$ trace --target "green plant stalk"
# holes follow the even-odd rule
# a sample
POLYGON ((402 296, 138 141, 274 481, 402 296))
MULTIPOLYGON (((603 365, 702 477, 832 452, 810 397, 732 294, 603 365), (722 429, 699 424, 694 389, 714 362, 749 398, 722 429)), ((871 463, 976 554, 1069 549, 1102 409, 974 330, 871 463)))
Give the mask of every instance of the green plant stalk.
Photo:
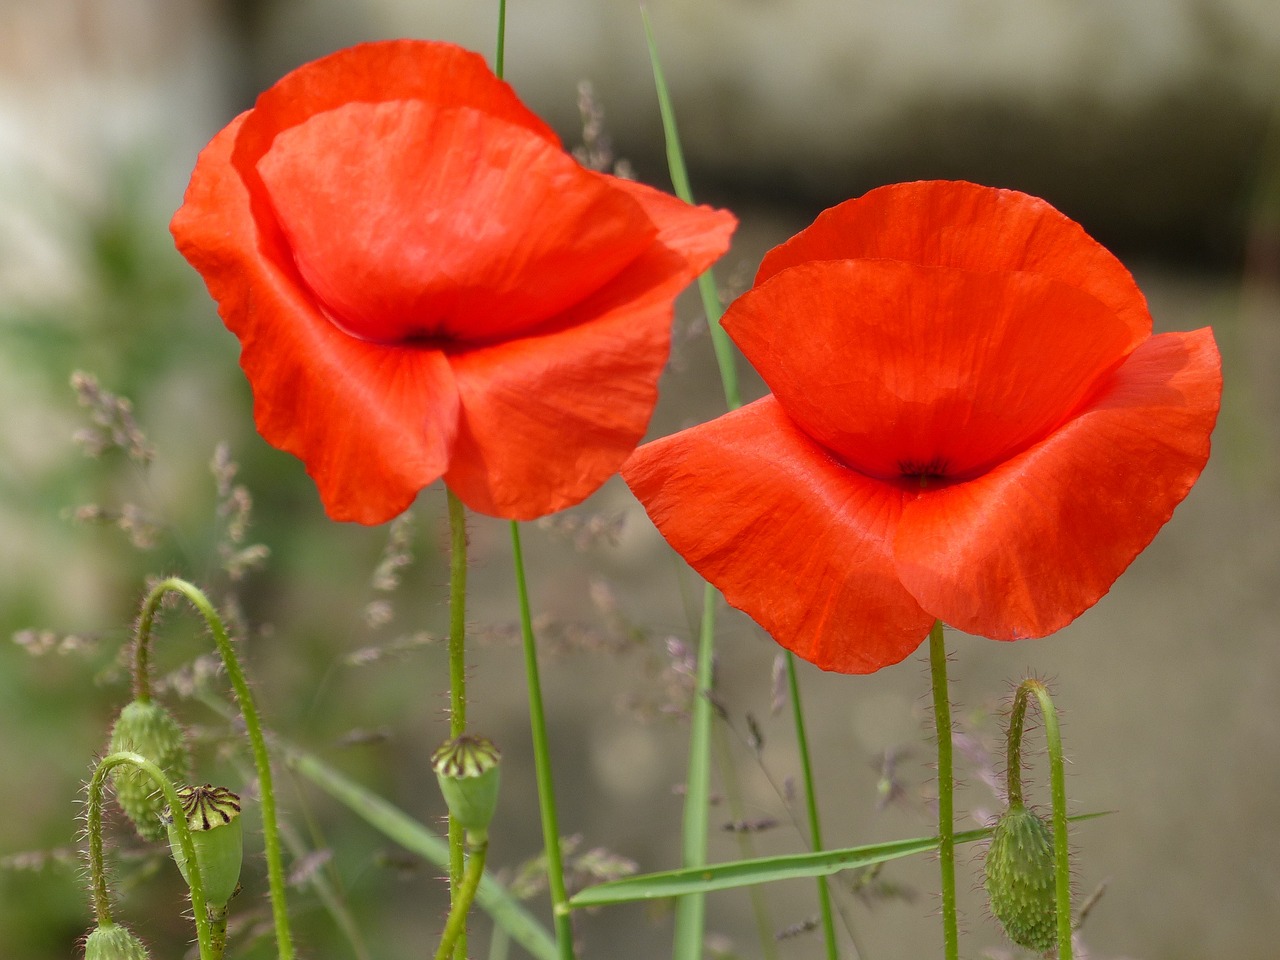
MULTIPOLYGON (((707 861, 707 853, 710 788, 710 752, 711 730, 714 719, 712 699, 716 590, 708 583, 704 589, 703 612, 700 630, 695 685, 691 713, 690 749, 682 823, 682 864, 686 869, 703 867, 707 861)), ((676 904, 673 940, 673 960, 701 960, 705 918, 705 894, 693 893, 679 898, 676 904)))
POLYGON ((1021 750, 1027 701, 1032 694, 1036 697, 1043 720, 1049 753, 1055 861, 1055 883, 1058 960, 1072 960, 1071 938, 1073 923, 1071 900, 1068 825, 1066 808, 1065 769, 1060 730, 1056 710, 1046 687, 1040 681, 1029 678, 1021 683, 1017 689, 1011 714, 1008 736, 1007 782, 1010 806, 1023 803, 1021 780, 1021 750))
MULTIPOLYGON (((709 810, 711 726, 714 720, 711 701, 716 592, 709 583, 704 590, 702 622, 699 639, 695 693, 691 713, 690 749, 682 827, 682 864, 688 869, 706 864, 709 810)), ((680 144, 677 124, 647 11, 642 7, 641 12, 664 132, 667 158, 673 187, 679 199, 693 204, 692 192, 680 144)), ((701 274, 698 282, 728 408, 735 409, 741 405, 732 343, 718 321, 723 313, 712 271, 701 274)), ((673 960, 697 960, 701 957, 705 914, 705 897, 698 893, 681 897, 676 904, 673 940, 673 960)))
POLYGON ((471 856, 466 869, 461 886, 455 889, 456 893, 436 955, 435 960, 447 960, 457 947, 460 938, 465 936, 467 916, 483 875, 488 843, 487 833, 477 842, 472 844, 471 856))
POLYGON ((497 32, 495 59, 495 75, 501 80, 504 75, 505 41, 506 11, 506 0, 499 0, 497 32))
MULTIPOLYGON (((456 739, 466 731, 466 665, 465 652, 466 630, 467 542, 465 506, 452 490, 446 486, 449 520, 451 535, 449 666, 450 682, 450 737, 456 739)), ((450 900, 452 908, 456 903, 465 868, 465 835, 462 827, 451 814, 448 821, 450 900)), ((456 960, 466 960, 466 928, 456 939, 456 960)))
POLYGON ((165 594, 175 592, 184 596, 204 619, 210 630, 239 703, 259 782, 264 847, 277 948, 278 960, 293 960, 294 953, 288 915, 285 875, 283 867, 272 772, 265 738, 255 701, 228 634, 216 610, 203 592, 187 581, 174 577, 162 581, 153 588, 145 600, 139 620, 136 643, 139 648, 148 646, 156 613, 165 594))
POLYGON ((941 876, 942 911, 946 960, 958 960, 958 930, 955 875, 954 790, 952 731, 947 674, 947 658, 941 620, 934 623, 929 636, 930 661, 937 747, 939 865, 941 876))
MULTIPOLYGON (((819 852, 824 848, 810 756, 796 669, 793 655, 789 650, 785 656, 788 684, 804 785, 807 816, 809 823, 812 851, 819 852)), ((838 960, 839 956, 829 889, 825 877, 817 877, 817 883, 820 908, 827 960, 838 960)))
POLYGON ((562 960, 574 960, 573 934, 560 847, 558 817, 540 678, 535 634, 534 636, 520 534, 518 521, 511 521, 512 549, 518 597, 530 715, 530 727, 534 750, 535 770, 548 879, 558 954, 562 960))
MULTIPOLYGON (((95 916, 100 927, 113 924, 105 870, 102 823, 105 779, 110 770, 117 766, 128 764, 139 768, 151 778, 162 791, 171 811, 183 809, 175 787, 159 767, 139 754, 129 751, 120 751, 107 756, 97 765, 89 786, 87 813, 87 828, 89 843, 89 861, 95 916)), ((215 951, 214 932, 211 928, 204 891, 203 879, 189 827, 184 816, 174 816, 173 820, 183 854, 188 865, 188 884, 196 929, 200 960, 221 960, 221 949, 215 951)))
MULTIPOLYGON (((694 201, 680 142, 676 120, 647 12, 642 5, 641 10, 663 128, 669 170, 674 190, 680 199, 691 205, 694 201)), ((723 309, 712 270, 708 269, 698 277, 698 286, 707 319, 727 406, 731 411, 742 405, 738 383, 733 345, 720 323, 723 309)))

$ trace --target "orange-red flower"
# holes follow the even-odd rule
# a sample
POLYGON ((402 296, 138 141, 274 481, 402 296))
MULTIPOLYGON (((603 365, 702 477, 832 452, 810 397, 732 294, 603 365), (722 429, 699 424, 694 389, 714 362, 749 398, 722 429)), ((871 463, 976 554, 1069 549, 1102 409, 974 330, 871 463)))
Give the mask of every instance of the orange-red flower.
POLYGON ((1044 636, 1069 623, 1101 597, 1184 499, 1207 460, 1221 393, 1220 359, 1210 330, 1153 336, 1145 300, 1122 265, 1073 222, 1036 197, 964 183, 924 182, 885 187, 826 211, 812 225, 765 256, 753 288, 728 309, 723 325, 772 389, 773 394, 706 424, 645 445, 625 464, 623 475, 663 535, 703 576, 790 650, 825 669, 862 674, 899 661, 916 649, 936 618, 968 632, 1002 640, 1044 636))
POLYGON ((444 42, 396 41, 355 46, 301 67, 267 91, 203 150, 172 229, 180 251, 203 276, 225 322, 242 342, 241 364, 253 388, 257 428, 268 441, 304 460, 331 518, 379 524, 405 509, 419 490, 441 476, 466 504, 491 515, 525 520, 579 502, 614 473, 642 436, 656 400, 656 381, 668 353, 673 298, 725 249, 735 222, 728 213, 688 205, 650 188, 584 169, 562 150, 556 137, 475 54, 444 42))

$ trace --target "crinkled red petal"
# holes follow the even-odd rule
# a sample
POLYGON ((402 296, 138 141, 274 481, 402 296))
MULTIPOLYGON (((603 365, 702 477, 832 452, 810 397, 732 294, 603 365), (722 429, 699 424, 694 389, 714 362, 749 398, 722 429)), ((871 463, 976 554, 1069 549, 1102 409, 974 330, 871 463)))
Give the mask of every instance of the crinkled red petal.
POLYGON ((260 95, 254 108, 246 113, 230 158, 249 194, 252 212, 260 232, 259 245, 261 256, 274 262, 280 270, 295 271, 291 250, 278 224, 257 165, 279 135, 318 114, 357 102, 374 104, 392 101, 417 100, 461 109, 472 108, 494 118, 522 128, 553 145, 560 145, 556 133, 521 103, 509 85, 495 77, 479 55, 450 43, 418 40, 391 40, 355 45, 299 67, 260 95))
POLYGON ((1060 629, 1100 599, 1162 526, 1189 491, 1206 463, 1221 393, 1220 358, 1210 330, 1154 336, 1136 350, 1085 410, 1040 444, 973 481, 926 492, 904 507, 893 548, 901 581, 922 606, 947 623, 971 633, 1004 640, 1043 636, 1060 629))
POLYGON ((598 289, 650 246, 656 232, 642 208, 609 180, 586 171, 556 145, 520 127, 478 112, 414 100, 377 103, 350 103, 316 115, 280 133, 257 166, 301 274, 332 315, 347 330, 370 341, 393 342, 416 337, 487 343, 533 330, 598 289))
POLYGON ((1150 335, 1151 321, 1145 299, 1126 268, 1079 225, 1042 200, 1016 191, 986 187, 959 181, 922 181, 884 186, 824 211, 811 225, 766 255, 757 274, 757 284, 782 270, 812 260, 880 258, 993 273, 1016 271, 1035 273, 1081 289, 1110 307, 1131 330, 1133 346, 1150 335))
POLYGON ((1029 273, 988 274, 947 267, 927 267, 891 260, 814 261, 785 269, 740 297, 724 316, 723 324, 787 411, 811 436, 858 469, 878 478, 971 476, 1025 449, 1063 422, 1093 390, 1097 380, 1120 363, 1129 347, 1129 332, 1107 307, 1078 289, 1029 273))
POLYGON ((458 401, 451 371, 440 350, 388 348, 348 336, 329 322, 301 288, 295 276, 261 253, 261 236, 250 210, 248 194, 229 158, 244 119, 243 115, 217 135, 199 157, 187 194, 171 225, 178 248, 204 278, 225 322, 242 342, 241 364, 253 389, 255 419, 260 433, 271 443, 302 458, 316 482, 327 513, 335 519, 379 524, 403 511, 420 489, 443 474, 457 423, 458 401))
POLYGON ((555 329, 482 348, 463 350, 450 354, 462 403, 460 430, 446 481, 466 504, 479 512, 514 519, 531 519, 582 501, 616 471, 644 434, 656 401, 656 382, 668 355, 674 296, 726 249, 736 220, 725 212, 690 206, 639 184, 624 187, 656 223, 661 241, 597 294, 563 315, 555 329))
POLYGON ((892 544, 906 494, 896 486, 869 479, 840 465, 798 428, 770 396, 713 421, 640 447, 623 468, 623 476, 663 536, 704 578, 721 590, 729 603, 750 615, 783 646, 824 669, 847 673, 869 673, 905 659, 925 637, 934 619, 903 589, 893 565, 892 544))

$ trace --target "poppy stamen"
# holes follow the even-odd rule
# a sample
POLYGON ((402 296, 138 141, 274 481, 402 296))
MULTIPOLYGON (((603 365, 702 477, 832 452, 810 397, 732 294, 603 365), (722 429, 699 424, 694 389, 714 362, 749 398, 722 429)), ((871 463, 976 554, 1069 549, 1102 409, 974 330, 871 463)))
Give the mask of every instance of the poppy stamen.
POLYGON ((921 488, 925 488, 932 481, 938 481, 946 478, 948 463, 945 458, 935 457, 924 463, 912 460, 905 460, 899 461, 898 466, 902 477, 906 480, 917 481, 921 488))

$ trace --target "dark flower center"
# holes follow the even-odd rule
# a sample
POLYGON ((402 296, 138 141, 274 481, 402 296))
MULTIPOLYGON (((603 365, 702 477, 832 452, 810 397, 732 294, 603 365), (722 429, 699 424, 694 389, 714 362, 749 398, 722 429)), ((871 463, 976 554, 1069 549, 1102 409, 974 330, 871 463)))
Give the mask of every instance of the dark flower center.
POLYGON ((912 484, 924 488, 933 482, 945 480, 947 476, 948 461, 941 457, 935 457, 926 462, 921 462, 910 460, 903 460, 898 462, 898 467, 902 478, 912 484))

